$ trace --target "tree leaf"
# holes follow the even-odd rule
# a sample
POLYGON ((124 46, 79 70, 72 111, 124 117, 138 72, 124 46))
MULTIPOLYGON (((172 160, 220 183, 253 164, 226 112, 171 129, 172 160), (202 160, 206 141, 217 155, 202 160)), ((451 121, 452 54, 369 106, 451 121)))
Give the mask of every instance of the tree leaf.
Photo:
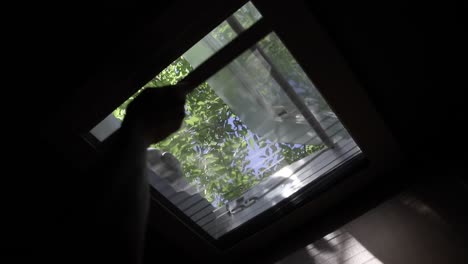
POLYGON ((249 144, 252 149, 256 148, 255 147, 254 139, 251 137, 249 139, 249 144))

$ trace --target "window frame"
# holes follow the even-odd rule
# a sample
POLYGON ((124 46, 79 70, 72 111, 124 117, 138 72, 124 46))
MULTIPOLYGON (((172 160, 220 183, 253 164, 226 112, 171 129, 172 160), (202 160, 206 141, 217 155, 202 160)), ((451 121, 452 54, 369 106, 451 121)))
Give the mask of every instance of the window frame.
MULTIPOLYGON (((222 255, 241 255, 253 249, 265 246, 270 240, 275 239, 293 229, 295 224, 304 224, 312 217, 340 202, 353 193, 360 190, 373 179, 399 164, 400 152, 395 140, 373 106, 370 100, 333 43, 314 18, 302 0, 291 0, 285 6, 276 1, 254 0, 251 1, 264 17, 189 74, 185 81, 200 84, 269 33, 275 32, 309 77, 365 155, 365 159, 360 158, 345 164, 335 171, 331 172, 326 183, 319 186, 309 186, 284 202, 289 208, 274 215, 275 219, 267 218, 271 212, 262 213, 245 226, 218 240, 211 237, 160 194, 152 190, 152 197, 149 230, 162 233, 168 237, 177 237, 174 242, 178 243, 190 253, 201 258, 210 258, 222 255), (303 37, 304 28, 300 25, 308 25, 307 34, 314 38, 303 37)), ((150 62, 141 64, 134 74, 133 79, 143 83, 155 74, 150 62)), ((232 1, 226 8, 220 5, 209 11, 221 14, 231 12, 234 6, 240 7, 248 1, 232 1)), ((119 95, 125 95, 131 88, 134 93, 138 88, 130 83, 122 83, 125 87, 119 95)), ((198 32, 189 38, 193 39, 201 39, 204 35, 198 32)), ((176 51, 172 53, 177 57, 181 53, 176 51)), ((218 25, 213 22, 212 27, 218 25)), ((220 18, 213 20, 219 22, 220 18)))

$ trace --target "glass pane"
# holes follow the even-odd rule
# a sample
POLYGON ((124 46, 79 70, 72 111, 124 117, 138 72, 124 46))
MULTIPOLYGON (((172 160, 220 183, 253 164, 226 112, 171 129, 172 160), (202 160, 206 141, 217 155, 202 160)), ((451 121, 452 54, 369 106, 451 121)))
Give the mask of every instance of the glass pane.
POLYGON ((246 29, 252 26, 254 23, 262 18, 262 16, 251 2, 248 2, 236 12, 234 14, 235 18, 242 26, 242 28, 246 29))
POLYGON ((291 195, 304 186, 323 175, 328 171, 360 154, 359 149, 306 75, 277 36, 271 33, 205 82, 187 97, 186 116, 182 128, 166 140, 152 146, 151 153, 155 153, 150 163, 153 186, 163 194, 212 236, 217 238, 241 225, 291 195), (310 115, 316 119, 333 146, 327 147, 324 141, 312 127, 304 115, 310 115), (284 92, 289 89, 300 101, 290 93, 284 92))
POLYGON ((201 40, 181 56, 189 62, 193 69, 197 67, 217 51, 236 38, 238 34, 252 26, 256 22, 262 18, 262 16, 251 2, 248 2, 231 16, 219 25, 201 40), (231 19, 235 19, 242 23, 241 31, 235 31, 228 22, 231 19))
MULTIPOLYGON (((285 80, 290 87, 301 97, 308 108, 317 118, 319 120, 323 122, 326 119, 330 118, 336 120, 336 117, 331 110, 323 98, 297 62, 275 34, 271 34, 259 43, 257 51, 260 49, 268 60, 272 67, 274 67, 280 77, 285 80)), ((293 111, 294 107, 291 108, 285 105, 283 110, 289 113, 289 112, 293 111)))

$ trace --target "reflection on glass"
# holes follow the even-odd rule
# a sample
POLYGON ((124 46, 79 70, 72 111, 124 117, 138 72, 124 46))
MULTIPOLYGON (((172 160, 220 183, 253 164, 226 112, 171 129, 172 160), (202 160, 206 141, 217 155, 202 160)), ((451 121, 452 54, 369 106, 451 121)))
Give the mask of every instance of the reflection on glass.
MULTIPOLYGON (((164 153, 173 155, 181 169, 178 174, 180 179, 185 178, 183 188, 170 184, 175 192, 165 196, 213 237, 218 238, 227 233, 297 192, 298 190, 361 153, 357 146, 311 82, 283 44, 275 34, 271 33, 203 83, 187 97, 186 116, 182 128, 170 137, 152 147, 164 153), (314 119, 317 125, 315 126, 304 115, 314 119), (316 131, 316 126, 322 131, 322 136, 316 131), (328 146, 325 141, 332 142, 328 146)), ((155 186, 158 191, 163 190, 160 184, 155 186)))
POLYGON ((278 83, 278 78, 288 78, 290 82, 294 82, 297 88, 303 90, 301 96, 311 111, 318 116, 324 129, 335 142, 348 135, 304 73, 274 33, 272 33, 260 42, 259 48, 248 50, 200 86, 187 98, 186 111, 187 116, 181 129, 169 138, 152 147, 173 154, 182 164, 184 176, 197 187, 200 193, 215 206, 223 205, 241 196, 245 192, 280 169, 294 162, 304 158, 324 148, 323 142, 305 120, 303 116, 278 83), (283 72, 289 72, 288 66, 302 73, 290 76, 272 76, 272 67, 278 67, 267 63, 265 55, 269 57, 270 53, 283 72), (287 58, 286 62, 277 58, 287 58))

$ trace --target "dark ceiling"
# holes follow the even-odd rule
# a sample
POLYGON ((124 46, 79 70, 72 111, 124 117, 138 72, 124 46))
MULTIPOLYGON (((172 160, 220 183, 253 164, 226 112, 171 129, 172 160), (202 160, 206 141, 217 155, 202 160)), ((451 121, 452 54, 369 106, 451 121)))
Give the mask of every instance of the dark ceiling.
MULTIPOLYGON (((4 95, 5 100, 12 103, 4 112, 4 127, 8 134, 3 137, 10 143, 5 149, 10 157, 13 170, 21 179, 12 189, 14 193, 24 188, 25 182, 27 190, 42 186, 31 173, 42 167, 46 172, 56 167, 74 166, 73 160, 65 157, 67 153, 73 155, 79 144, 75 140, 81 124, 85 127, 103 115, 98 110, 100 103, 104 112, 118 105, 118 98, 107 100, 105 96, 114 87, 102 87, 103 82, 118 85, 143 65, 151 65, 155 70, 160 69, 197 40, 195 36, 204 35, 214 23, 223 19, 226 15, 211 16, 208 7, 222 1, 180 1, 157 1, 143 5, 128 1, 124 4, 101 7, 83 3, 58 5, 21 8, 19 14, 9 21, 11 37, 16 43, 3 49, 11 68, 18 69, 4 95), (197 29, 199 34, 193 34, 184 39, 182 33, 197 29), (149 62, 147 58, 161 58, 157 63, 149 62), (82 108, 81 114, 76 113, 78 103, 82 108), (148 39, 148 32, 157 33, 148 39)), ((461 79, 462 68, 448 68, 462 58, 463 45, 458 41, 462 31, 457 19, 457 7, 442 11, 435 7, 391 1, 361 4, 328 0, 324 1, 308 1, 310 9, 335 42, 387 124, 402 146, 411 162, 429 165, 462 161, 466 144, 463 126, 466 120, 464 111, 466 82, 461 79), (442 85, 434 83, 434 76, 443 76, 442 85), (434 10, 444 14, 444 18, 435 15, 434 10), (445 57, 444 64, 435 62, 445 57)), ((239 4, 224 4, 228 15, 239 4)), ((303 29, 307 36, 307 24, 303 29)))
MULTIPOLYGON (((109 96, 112 90, 120 88, 118 83, 132 78, 132 74, 146 64, 157 71, 197 40, 197 34, 184 34, 197 28, 201 35, 225 16, 209 14, 216 1, 158 1, 151 4, 141 5, 133 3, 104 7, 83 4, 60 7, 56 6, 25 12, 26 21, 19 21, 20 29, 15 30, 15 37, 21 40, 16 47, 21 49, 12 55, 23 69, 15 81, 24 87, 18 95, 28 94, 27 103, 16 105, 39 110, 41 122, 61 112, 61 119, 53 121, 53 129, 57 129, 64 120, 73 119, 73 124, 86 124, 76 129, 80 132, 103 117, 98 109, 111 109, 119 104, 122 99, 109 96), (79 115, 69 116, 75 110, 79 109, 79 115), (79 120, 81 118, 94 121, 79 120)), ((411 154, 432 158, 435 144, 438 150, 458 150, 451 141, 464 116, 463 111, 464 98, 460 80, 461 69, 446 70, 461 58, 460 25, 456 20, 456 8, 448 10, 436 7, 399 2, 366 4, 344 3, 337 1, 309 1, 310 10, 329 33, 397 138, 411 154), (436 85, 431 77, 444 76, 442 85, 436 85), (445 64, 437 62, 439 58, 448 59, 445 64), (439 19, 432 14, 438 10, 439 19)), ((226 14, 239 5, 233 1, 230 5, 223 3, 226 14)), ((307 35, 307 26, 303 33, 307 35)))

